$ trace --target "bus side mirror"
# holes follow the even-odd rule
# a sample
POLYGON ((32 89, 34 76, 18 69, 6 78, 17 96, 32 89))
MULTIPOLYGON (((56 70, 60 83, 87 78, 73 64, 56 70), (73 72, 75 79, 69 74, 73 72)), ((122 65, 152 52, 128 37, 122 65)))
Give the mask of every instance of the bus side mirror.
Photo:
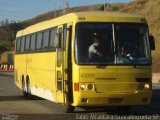
POLYGON ((154 36, 153 35, 149 35, 149 41, 151 50, 155 50, 155 43, 154 36))

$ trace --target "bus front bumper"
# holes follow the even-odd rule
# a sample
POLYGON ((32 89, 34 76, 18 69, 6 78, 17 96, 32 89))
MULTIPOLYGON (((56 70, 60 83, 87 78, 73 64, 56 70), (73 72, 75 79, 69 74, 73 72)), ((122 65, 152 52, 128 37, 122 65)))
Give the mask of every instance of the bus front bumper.
POLYGON ((112 94, 104 93, 90 93, 86 92, 88 93, 82 92, 75 92, 74 95, 75 97, 73 99, 74 101, 72 105, 75 106, 124 106, 141 105, 147 105, 151 103, 151 91, 147 91, 147 92, 128 93, 116 93, 112 94))

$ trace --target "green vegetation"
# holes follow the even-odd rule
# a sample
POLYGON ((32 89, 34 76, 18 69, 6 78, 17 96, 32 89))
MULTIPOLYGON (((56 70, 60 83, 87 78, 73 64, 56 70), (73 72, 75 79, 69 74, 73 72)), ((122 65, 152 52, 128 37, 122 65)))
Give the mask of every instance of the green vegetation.
MULTIPOLYGON (((160 25, 160 0, 136 0, 132 2, 127 4, 125 3, 107 4, 106 3, 105 9, 106 7, 106 11, 116 11, 125 12, 142 15, 143 16, 147 18, 149 24, 150 32, 151 33, 154 35, 156 42, 156 51, 153 52, 153 72, 160 72, 160 68, 159 70, 160 64, 160 50, 159 52, 160 46, 160 41, 159 43, 160 35, 159 31, 160 25)), ((0 27, 0 48, 1 46, 5 47, 10 50, 13 49, 14 49, 13 42, 12 42, 15 38, 16 33, 17 31, 26 27, 30 25, 35 24, 42 21, 47 20, 63 15, 63 11, 61 10, 57 10, 56 12, 54 11, 49 12, 45 14, 42 14, 31 19, 23 21, 24 22, 16 23, 6 24, 0 27)), ((66 9, 66 13, 82 11, 93 11, 91 10, 98 11, 103 11, 104 9, 104 5, 100 4, 92 6, 87 6, 71 8, 66 9)))

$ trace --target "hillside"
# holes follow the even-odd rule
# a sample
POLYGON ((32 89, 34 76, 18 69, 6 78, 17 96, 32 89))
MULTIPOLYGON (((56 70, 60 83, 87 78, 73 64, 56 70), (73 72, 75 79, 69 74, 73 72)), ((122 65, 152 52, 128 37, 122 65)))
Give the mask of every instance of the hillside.
POLYGON ((160 26, 160 0, 138 0, 135 2, 133 2, 129 4, 125 7, 120 10, 120 11, 125 12, 133 13, 141 15, 147 18, 149 25, 150 33, 154 36, 156 44, 156 50, 152 52, 153 62, 153 72, 160 72, 160 49, 159 51, 160 47, 160 34, 159 30, 160 26))
MULTIPOLYGON (((141 15, 147 18, 149 24, 150 32, 151 33, 154 35, 156 42, 156 51, 153 52, 153 72, 160 72, 159 66, 160 68, 160 61, 159 63, 160 57, 160 52, 159 50, 160 46, 159 42, 160 36, 159 30, 160 26, 160 10, 159 6, 160 4, 160 0, 136 0, 127 4, 127 3, 108 4, 106 4, 106 11, 117 11, 130 13, 137 14, 141 15)), ((51 11, 45 14, 42 14, 35 17, 31 19, 23 21, 24 22, 19 23, 15 23, 0 27, 0 47, 2 46, 7 48, 8 49, 12 49, 14 48, 12 40, 13 41, 15 38, 15 33, 19 30, 24 28, 28 26, 42 21, 47 20, 63 15, 63 11, 62 10, 58 10, 55 12, 56 11, 51 11)), ((91 6, 87 6, 70 8, 66 9, 66 13, 82 11, 103 11, 104 7, 104 5, 99 4, 97 5, 91 6)))
MULTIPOLYGON (((33 18, 23 21, 19 23, 14 23, 2 26, 1 28, 0 26, 0 49, 2 45, 4 47, 5 47, 9 50, 14 49, 13 44, 13 40, 15 40, 15 36, 17 31, 26 27, 30 25, 36 24, 36 23, 47 20, 52 19, 56 17, 60 16, 64 14, 63 11, 64 10, 58 10, 56 11, 51 11, 47 13, 39 15, 33 18)), ((66 14, 71 12, 88 11, 103 11, 104 9, 104 5, 100 4, 96 5, 90 6, 84 6, 71 8, 67 8, 66 10, 66 14)), ((121 7, 122 9, 124 4, 123 3, 119 4, 121 3, 117 4, 106 4, 107 10, 111 11, 115 11, 120 9, 121 7)))

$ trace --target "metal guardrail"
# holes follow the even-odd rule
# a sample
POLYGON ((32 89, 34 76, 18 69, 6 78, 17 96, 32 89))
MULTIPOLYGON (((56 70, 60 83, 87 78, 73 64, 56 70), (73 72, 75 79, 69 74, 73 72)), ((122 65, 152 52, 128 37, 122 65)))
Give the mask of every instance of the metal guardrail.
POLYGON ((14 65, 1 64, 0 67, 0 71, 14 71, 14 65))

